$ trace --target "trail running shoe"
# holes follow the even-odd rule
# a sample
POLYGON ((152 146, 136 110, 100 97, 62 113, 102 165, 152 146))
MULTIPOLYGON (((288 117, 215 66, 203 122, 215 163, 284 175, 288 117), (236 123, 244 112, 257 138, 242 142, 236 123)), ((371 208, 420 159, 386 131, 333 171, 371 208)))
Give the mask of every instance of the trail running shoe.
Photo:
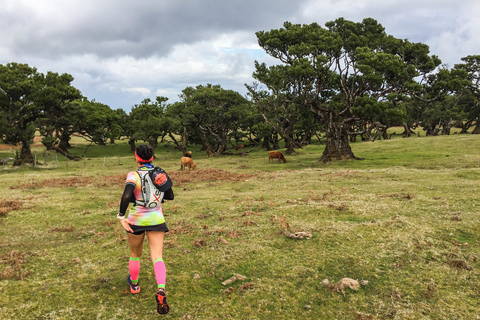
POLYGON ((157 312, 160 314, 165 314, 169 312, 169 306, 167 301, 165 289, 161 288, 157 291, 155 297, 157 304, 157 312))
POLYGON ((137 282, 137 285, 133 285, 130 274, 127 279, 127 282, 130 288, 130 290, 132 294, 136 294, 140 292, 140 287, 137 282))

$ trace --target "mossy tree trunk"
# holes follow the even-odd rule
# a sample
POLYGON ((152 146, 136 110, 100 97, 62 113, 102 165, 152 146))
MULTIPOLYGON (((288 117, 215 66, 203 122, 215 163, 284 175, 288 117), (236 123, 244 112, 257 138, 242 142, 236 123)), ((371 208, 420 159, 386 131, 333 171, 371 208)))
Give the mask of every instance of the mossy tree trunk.
POLYGON ((351 149, 349 142, 349 136, 348 132, 349 124, 336 111, 332 111, 324 114, 324 118, 326 125, 326 146, 322 155, 318 160, 325 163, 334 160, 339 160, 354 159, 358 160, 362 158, 356 157, 351 149))

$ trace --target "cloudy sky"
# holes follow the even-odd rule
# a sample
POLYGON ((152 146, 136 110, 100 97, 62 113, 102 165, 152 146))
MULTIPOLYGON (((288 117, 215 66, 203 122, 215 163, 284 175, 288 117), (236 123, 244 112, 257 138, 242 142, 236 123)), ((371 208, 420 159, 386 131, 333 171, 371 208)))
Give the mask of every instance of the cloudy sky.
POLYGON ((386 28, 386 32, 396 37, 429 44, 431 52, 451 67, 464 56, 480 54, 480 1, 475 0, 246 0, 14 0, 0 0, 0 65, 12 62, 25 63, 43 72, 70 73, 75 79, 73 83, 86 97, 108 105, 113 109, 122 108, 128 112, 145 98, 168 97, 170 102, 179 101, 178 96, 185 87, 211 83, 246 94, 244 83, 251 84, 254 61, 273 63, 257 44, 255 32, 281 28, 285 21, 302 24, 316 22, 321 25, 340 17, 360 23, 366 17, 374 18, 386 28))

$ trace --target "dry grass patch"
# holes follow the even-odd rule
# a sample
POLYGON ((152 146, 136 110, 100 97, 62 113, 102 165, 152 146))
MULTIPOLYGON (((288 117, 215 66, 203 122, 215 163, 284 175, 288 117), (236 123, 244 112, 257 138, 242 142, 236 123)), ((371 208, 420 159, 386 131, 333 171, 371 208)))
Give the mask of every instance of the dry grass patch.
POLYGON ((200 238, 194 241, 194 246, 197 248, 204 246, 207 246, 208 244, 204 238, 200 238))
POLYGON ((451 266, 459 269, 472 270, 472 267, 465 262, 464 260, 460 259, 454 259, 450 261, 449 264, 451 266))
POLYGON ((332 208, 338 211, 347 211, 348 207, 346 205, 342 204, 329 204, 328 207, 332 208))
POLYGON ((241 216, 243 217, 244 216, 248 216, 257 215, 255 216, 261 215, 261 213, 252 211, 247 211, 249 210, 245 211, 244 214, 243 212, 241 216))
POLYGON ((72 232, 74 231, 74 227, 71 225, 67 227, 55 227, 50 230, 50 232, 72 232))
POLYGON ((229 231, 226 235, 227 237, 232 238, 236 238, 242 236, 242 233, 240 231, 236 230, 232 231, 229 231))
POLYGON ((221 235, 225 232, 224 231, 220 229, 215 229, 217 230, 213 230, 205 231, 204 234, 207 235, 213 235, 211 234, 221 235))
POLYGON ((220 238, 219 237, 216 241, 219 243, 222 243, 228 245, 229 243, 226 239, 220 238))
POLYGON ((8 212, 16 210, 19 210, 23 208, 23 202, 17 200, 3 199, 1 200, 0 201, 0 217, 5 216, 8 212))
POLYGON ((7 264, 3 271, 0 271, 0 280, 22 280, 33 271, 27 271, 23 270, 23 266, 27 261, 27 257, 35 255, 30 252, 19 252, 13 249, 12 251, 0 257, 0 264, 7 264))
MULTIPOLYGON (((184 225, 178 225, 169 229, 169 234, 188 234, 192 232, 193 230, 193 229, 192 225, 188 224, 184 225)), ((173 225, 175 225, 174 223, 173 225)))
MULTIPOLYGON (((57 178, 46 179, 35 181, 18 181, 18 185, 13 185, 8 188, 13 189, 25 189, 48 188, 63 188, 91 186, 98 187, 102 187, 123 186, 126 178, 126 174, 116 174, 118 175, 102 176, 100 180, 98 176, 91 176, 81 177, 77 176, 57 178)), ((174 183, 174 187, 178 187, 188 183, 193 183, 209 181, 230 182, 241 182, 256 176, 248 174, 239 174, 219 169, 211 169, 207 169, 195 171, 172 171, 168 173, 174 183)))
POLYGON ((339 171, 335 172, 323 173, 318 174, 318 176, 323 177, 325 177, 330 183, 334 178, 347 179, 355 179, 368 180, 371 178, 367 177, 362 177, 361 173, 358 171, 353 171, 347 170, 345 171, 339 171))
POLYGON ((396 198, 402 200, 404 199, 411 200, 415 198, 415 195, 408 193, 400 193, 384 194, 380 194, 376 193, 377 197, 382 198, 396 198))
POLYGON ((473 263, 477 261, 477 256, 474 254, 467 255, 466 257, 462 258, 459 254, 455 253, 450 253, 447 255, 449 267, 450 266, 461 270, 471 270, 474 268, 467 262, 473 263))
POLYGON ((273 215, 272 214, 271 219, 272 224, 275 224, 280 226, 280 233, 288 232, 292 232, 293 230, 290 224, 287 220, 284 214, 280 217, 276 216, 277 215, 273 215))
POLYGON ((316 202, 325 202, 337 200, 341 200, 350 201, 355 199, 356 197, 348 193, 349 189, 344 187, 341 191, 336 192, 331 189, 320 194, 315 191, 309 191, 312 193, 312 197, 301 198, 297 198, 292 200, 288 199, 286 202, 290 204, 316 202))
POLYGON ((197 218, 202 219, 208 218, 209 217, 213 215, 213 214, 214 213, 210 212, 206 214, 201 214, 197 215, 197 218))
POLYGON ((165 240, 164 243, 164 247, 165 249, 174 248, 178 246, 177 241, 176 243, 176 239, 172 239, 174 240, 165 240))
POLYGON ((185 184, 209 181, 232 182, 241 182, 245 180, 256 176, 248 174, 239 174, 219 169, 205 169, 194 171, 172 171, 168 173, 173 182, 175 187, 181 186, 185 184))
POLYGON ((93 177, 67 177, 65 178, 58 178, 46 179, 38 181, 21 182, 19 181, 17 185, 10 186, 10 189, 33 189, 42 187, 51 188, 57 188, 76 187, 85 186, 93 183, 93 177))
POLYGON ((10 189, 24 189, 47 188, 59 188, 82 187, 90 185, 96 187, 100 187, 121 186, 125 183, 126 175, 113 175, 111 176, 104 176, 99 179, 99 177, 79 177, 75 176, 71 177, 55 178, 47 179, 36 181, 25 182, 19 181, 17 185, 10 186, 10 189))

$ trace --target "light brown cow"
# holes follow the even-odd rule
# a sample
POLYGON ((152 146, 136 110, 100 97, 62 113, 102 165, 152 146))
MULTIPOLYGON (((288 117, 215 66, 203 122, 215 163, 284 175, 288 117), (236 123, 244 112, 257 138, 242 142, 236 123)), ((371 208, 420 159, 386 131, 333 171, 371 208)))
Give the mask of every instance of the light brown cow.
POLYGON ((270 164, 270 159, 273 163, 273 159, 277 158, 279 163, 282 160, 285 164, 287 161, 284 156, 282 152, 278 151, 269 151, 269 162, 270 164))
POLYGON ((236 150, 240 150, 239 149, 243 150, 245 146, 243 145, 237 145, 236 150))
POLYGON ((184 157, 187 157, 192 158, 192 151, 186 151, 184 155, 184 157))
POLYGON ((193 170, 193 172, 196 168, 196 165, 194 164, 192 159, 188 157, 182 157, 181 160, 181 168, 179 169, 183 170, 188 167, 190 171, 192 168, 193 170))

